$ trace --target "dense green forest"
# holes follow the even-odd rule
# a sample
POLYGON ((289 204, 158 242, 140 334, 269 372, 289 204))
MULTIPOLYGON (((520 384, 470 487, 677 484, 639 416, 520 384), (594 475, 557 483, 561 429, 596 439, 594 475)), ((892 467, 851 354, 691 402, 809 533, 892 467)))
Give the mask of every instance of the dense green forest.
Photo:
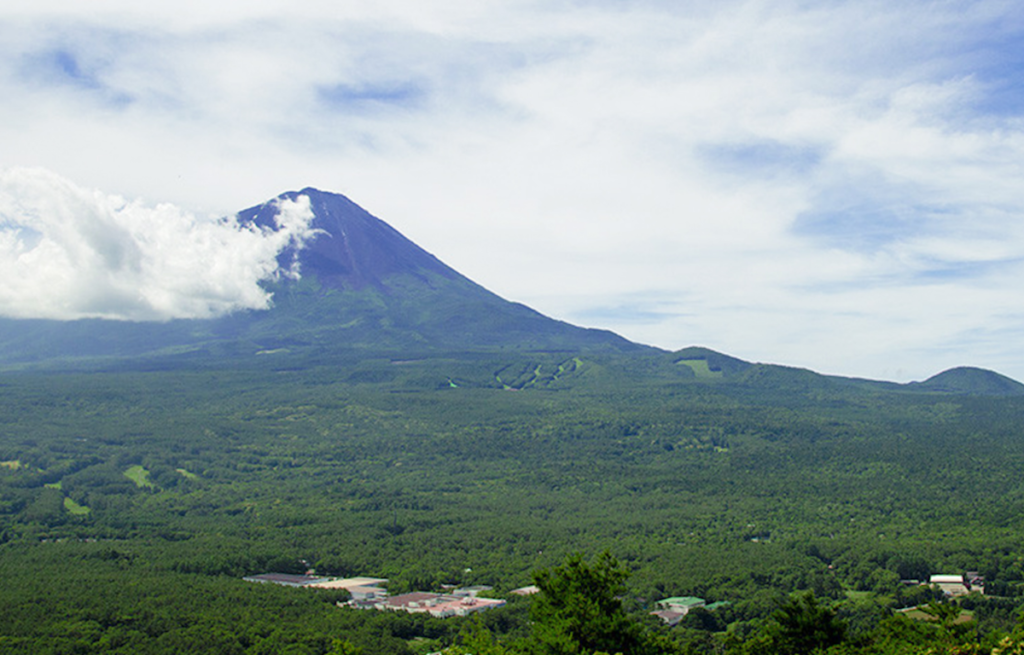
POLYGON ((558 593, 599 594, 602 584, 613 591, 600 611, 627 640, 614 647, 623 652, 734 653, 807 652, 872 653, 989 652, 1014 632, 1024 596, 1022 397, 973 395, 836 380, 781 367, 751 367, 732 377, 699 357, 492 353, 402 358, 336 357, 332 362, 292 361, 285 349, 229 366, 163 366, 8 372, 0 375, 0 653, 426 653, 448 648, 465 652, 595 652, 605 648, 567 638, 558 593), (387 577, 392 592, 486 583, 499 595, 537 580, 550 582, 573 568, 604 572, 603 583, 552 588, 471 620, 388 614, 336 607, 344 593, 249 584, 242 576, 270 571, 387 577), (900 581, 971 570, 985 575, 987 595, 928 605, 939 598, 934 589, 900 581), (726 604, 697 611, 669 629, 649 614, 658 599, 686 595, 726 604), (906 618, 895 610, 931 606, 923 621, 906 618))

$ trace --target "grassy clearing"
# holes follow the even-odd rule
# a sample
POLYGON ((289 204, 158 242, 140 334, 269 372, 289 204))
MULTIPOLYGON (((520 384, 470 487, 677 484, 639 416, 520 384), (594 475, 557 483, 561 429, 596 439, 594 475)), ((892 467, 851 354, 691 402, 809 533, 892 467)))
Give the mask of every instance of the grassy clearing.
POLYGON ((124 475, 133 481, 139 488, 151 488, 156 486, 149 480, 149 471, 140 465, 134 465, 125 471, 124 475))
POLYGON ((187 470, 183 468, 177 468, 176 471, 184 477, 191 480, 197 480, 199 476, 198 475, 187 470))
MULTIPOLYGON (((936 621, 936 617, 924 611, 919 607, 907 610, 901 610, 901 613, 908 618, 915 620, 926 621, 936 621)), ((968 610, 961 610, 959 616, 955 619, 954 624, 960 624, 968 622, 974 619, 973 612, 968 610)))
POLYGON ((25 466, 18 460, 9 460, 0 462, 0 467, 9 469, 14 470, 19 470, 25 466))
POLYGON ((433 652, 437 652, 442 649, 441 641, 420 636, 406 641, 407 645, 418 655, 426 655, 433 652))
POLYGON ((92 511, 89 507, 81 505, 77 503, 69 497, 65 497, 63 500, 65 510, 74 515, 86 515, 92 511))
POLYGON ((47 488, 59 490, 62 490, 62 481, 57 481, 59 482, 43 484, 45 488, 47 488))
POLYGON ((677 361, 676 364, 688 366, 694 373, 698 379, 717 379, 723 377, 723 372, 711 370, 706 360, 702 359, 685 359, 677 361))

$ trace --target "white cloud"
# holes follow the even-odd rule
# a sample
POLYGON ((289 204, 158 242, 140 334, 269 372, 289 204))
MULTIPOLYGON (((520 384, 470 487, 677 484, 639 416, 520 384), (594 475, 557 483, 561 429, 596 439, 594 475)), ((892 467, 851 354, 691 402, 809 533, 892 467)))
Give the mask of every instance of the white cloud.
POLYGON ((0 315, 21 318, 75 319, 87 317, 128 320, 165 320, 175 318, 208 318, 244 308, 261 309, 269 306, 270 296, 259 284, 281 275, 298 275, 298 269, 279 270, 276 256, 289 245, 301 246, 312 234, 310 225, 313 215, 306 197, 280 203, 276 231, 240 225, 232 219, 203 219, 166 203, 152 207, 95 191, 88 191, 43 169, 11 169, 0 172, 0 280, 0 315))

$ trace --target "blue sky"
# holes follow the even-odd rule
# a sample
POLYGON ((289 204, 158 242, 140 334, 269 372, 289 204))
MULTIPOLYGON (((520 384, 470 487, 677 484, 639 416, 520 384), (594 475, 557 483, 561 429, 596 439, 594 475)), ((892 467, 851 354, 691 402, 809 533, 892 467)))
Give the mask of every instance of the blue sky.
MULTIPOLYGON (((342 192, 460 271, 499 294, 564 320, 614 330, 632 339, 672 349, 699 343, 746 359, 807 367, 821 372, 902 381, 923 378, 955 365, 982 365, 1024 380, 1024 83, 1024 8, 1013 2, 597 2, 504 0, 352 3, 304 2, 153 2, 38 0, 33 6, 0 10, 0 169, 34 168, 0 178, 0 248, 19 293, 0 294, 0 313, 24 315, 68 307, 68 318, 98 306, 135 318, 234 308, 230 293, 252 296, 251 289, 216 288, 216 281, 155 291, 143 272, 124 278, 124 261, 70 251, 70 236, 117 226, 122 252, 138 253, 134 271, 167 270, 145 259, 178 252, 174 244, 136 243, 167 209, 198 233, 206 221, 306 185, 342 192), (94 276, 114 295, 74 308, 38 281, 94 276), (28 220, 50 186, 69 196, 57 221, 28 220), (64 268, 38 272, 41 239, 64 268), (132 309, 139 297, 160 298, 158 313, 132 309), (188 294, 220 297, 215 307, 188 294)), ((237 267, 263 270, 245 257, 234 257, 237 267)))

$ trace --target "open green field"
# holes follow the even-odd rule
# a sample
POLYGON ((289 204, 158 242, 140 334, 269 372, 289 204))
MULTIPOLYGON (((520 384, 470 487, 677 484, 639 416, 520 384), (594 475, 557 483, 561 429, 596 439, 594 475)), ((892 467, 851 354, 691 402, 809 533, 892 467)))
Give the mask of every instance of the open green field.
POLYGON ((124 475, 141 488, 151 488, 155 486, 149 477, 150 475, 149 471, 144 467, 140 465, 134 465, 125 470, 124 475))
POLYGON ((81 505, 68 497, 63 498, 63 504, 65 509, 70 515, 79 516, 87 515, 91 512, 90 508, 81 505))
MULTIPOLYGON (((901 610, 899 614, 911 620, 934 622, 940 620, 932 614, 928 613, 927 608, 919 608, 921 607, 908 610, 901 610)), ((967 610, 961 610, 953 621, 954 624, 961 625, 974 621, 974 612, 967 610)))

